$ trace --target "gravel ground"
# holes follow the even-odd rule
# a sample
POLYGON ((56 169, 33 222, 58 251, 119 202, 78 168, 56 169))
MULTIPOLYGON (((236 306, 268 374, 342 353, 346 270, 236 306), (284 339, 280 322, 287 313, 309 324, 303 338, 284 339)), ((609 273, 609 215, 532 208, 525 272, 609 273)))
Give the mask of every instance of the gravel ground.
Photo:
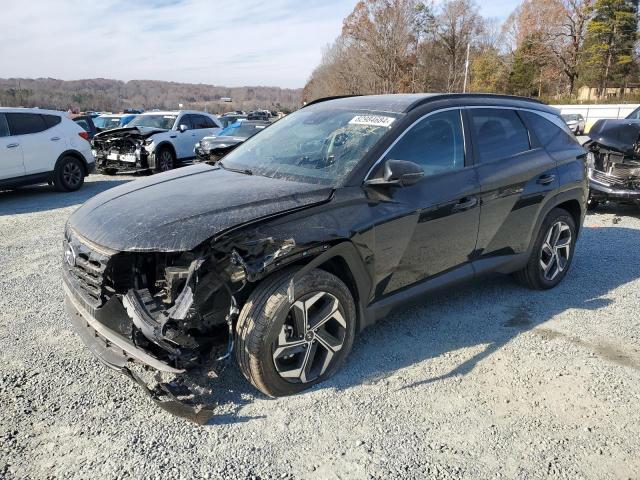
POLYGON ((233 365, 212 386, 219 388, 219 411, 207 426, 197 426, 157 408, 130 379, 100 366, 73 332, 63 308, 60 269, 62 231, 66 219, 85 199, 131 177, 91 177, 80 193, 58 194, 43 186, 0 194, 0 478, 472 478, 640 478, 640 319, 640 212, 628 207, 606 207, 587 217, 572 271, 564 283, 552 292, 529 292, 501 275, 434 297, 385 319, 359 337, 346 367, 332 379, 304 394, 275 400, 264 397, 247 384, 233 365))

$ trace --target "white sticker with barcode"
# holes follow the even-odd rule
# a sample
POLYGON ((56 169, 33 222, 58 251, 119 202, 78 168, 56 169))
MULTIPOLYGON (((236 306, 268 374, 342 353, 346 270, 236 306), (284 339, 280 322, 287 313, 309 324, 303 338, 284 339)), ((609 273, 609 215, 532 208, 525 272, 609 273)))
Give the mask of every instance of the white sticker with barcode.
POLYGON ((395 120, 395 118, 387 116, 377 115, 358 115, 348 122, 352 125, 362 125, 384 127, 389 127, 395 120))

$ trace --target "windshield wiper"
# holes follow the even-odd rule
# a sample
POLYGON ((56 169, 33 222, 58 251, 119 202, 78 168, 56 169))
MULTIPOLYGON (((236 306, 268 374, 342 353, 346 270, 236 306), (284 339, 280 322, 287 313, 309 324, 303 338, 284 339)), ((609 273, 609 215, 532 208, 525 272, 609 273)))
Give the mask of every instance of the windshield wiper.
POLYGON ((221 160, 217 162, 222 168, 226 170, 244 174, 249 175, 253 175, 253 171, 250 169, 233 168, 231 167, 225 166, 222 160, 221 160))

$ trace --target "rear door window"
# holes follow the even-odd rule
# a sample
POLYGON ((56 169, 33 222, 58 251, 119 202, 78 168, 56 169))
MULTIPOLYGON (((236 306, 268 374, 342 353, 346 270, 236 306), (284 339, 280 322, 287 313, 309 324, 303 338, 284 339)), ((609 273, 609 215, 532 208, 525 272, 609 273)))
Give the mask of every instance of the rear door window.
POLYGON ((503 109, 479 108, 481 109, 470 109, 471 125, 479 162, 485 163, 514 156, 530 150, 530 145, 528 132, 515 110, 503 109))
POLYGON ((48 128, 44 120, 40 114, 26 113, 15 113, 11 112, 6 114, 10 130, 12 135, 17 135, 32 134, 42 132, 48 128))
POLYGON ((0 113, 0 137, 6 137, 10 135, 9 127, 6 119, 5 114, 0 113))
POLYGON ((193 127, 195 129, 202 129, 211 128, 208 121, 207 117, 206 117, 202 115, 191 115, 192 119, 193 127))

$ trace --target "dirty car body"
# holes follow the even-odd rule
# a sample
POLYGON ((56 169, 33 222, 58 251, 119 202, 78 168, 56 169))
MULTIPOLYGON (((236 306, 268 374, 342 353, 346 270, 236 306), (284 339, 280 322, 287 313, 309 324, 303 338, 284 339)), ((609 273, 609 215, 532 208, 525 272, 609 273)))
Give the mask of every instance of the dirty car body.
POLYGON ((640 203, 640 120, 628 119, 621 120, 598 120, 589 131, 590 139, 585 146, 589 149, 589 164, 590 202, 594 204, 605 201, 640 203))
POLYGON ((200 164, 121 185, 90 199, 70 217, 65 233, 63 269, 67 308, 85 343, 105 364, 126 372, 131 361, 159 371, 178 374, 204 365, 215 370, 211 350, 223 346, 227 357, 235 347, 244 375, 262 391, 273 396, 293 393, 324 379, 333 372, 333 359, 343 360, 355 334, 395 308, 426 293, 489 272, 511 273, 527 266, 539 231, 550 212, 565 211, 564 222, 574 224, 574 237, 583 221, 587 192, 584 152, 553 110, 539 103, 508 97, 477 95, 389 95, 335 99, 312 103, 243 143, 216 165, 200 164), (508 143, 499 138, 489 146, 497 158, 483 164, 471 129, 473 117, 486 135, 502 135, 498 120, 506 115, 523 132, 522 152, 505 156, 508 143), (275 324, 265 333, 263 350, 255 353, 244 337, 257 334, 257 324, 250 328, 252 310, 267 297, 285 309, 262 317, 275 324), (541 144, 529 115, 567 137, 552 149, 541 144), (333 323, 330 328, 310 327, 306 335, 299 325, 309 326, 314 301, 333 323), (254 383, 247 355, 255 362, 263 354, 270 359, 264 366, 271 379, 254 383), (434 160, 420 166, 399 156, 411 157, 425 144, 424 156, 434 160), (320 361, 312 367, 309 360, 322 346, 320 361), (273 295, 272 282, 286 293, 273 295), (321 277, 327 290, 313 283, 321 277), (425 129, 415 141, 416 127, 425 129))

